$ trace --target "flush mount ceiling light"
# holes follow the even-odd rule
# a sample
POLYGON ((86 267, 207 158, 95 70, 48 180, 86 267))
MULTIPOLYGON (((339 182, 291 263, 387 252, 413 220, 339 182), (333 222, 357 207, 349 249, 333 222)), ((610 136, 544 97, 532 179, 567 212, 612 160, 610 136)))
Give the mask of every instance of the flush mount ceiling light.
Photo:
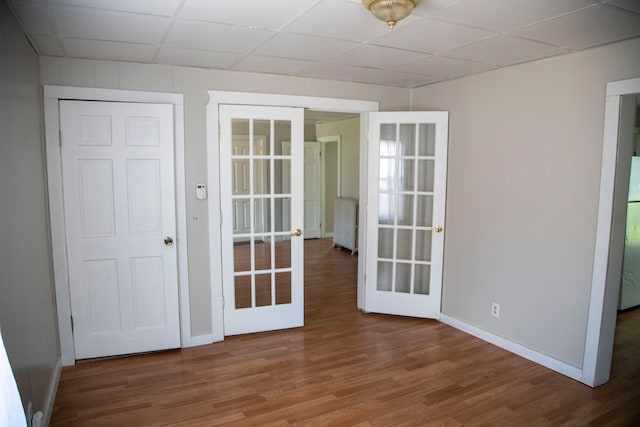
POLYGON ((406 18, 419 3, 422 0, 362 0, 362 2, 367 9, 371 11, 374 16, 379 19, 386 22, 389 28, 393 28, 399 20, 406 18))

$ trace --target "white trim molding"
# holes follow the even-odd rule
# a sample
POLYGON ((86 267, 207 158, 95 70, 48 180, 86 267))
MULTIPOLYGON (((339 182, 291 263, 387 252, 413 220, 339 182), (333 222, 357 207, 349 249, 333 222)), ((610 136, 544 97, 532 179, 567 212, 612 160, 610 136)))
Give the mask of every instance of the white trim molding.
MULTIPOLYGON (((369 101, 288 95, 241 92, 217 91, 208 91, 209 99, 206 109, 207 130, 206 135, 207 161, 209 196, 208 200, 209 224, 211 300, 211 316, 213 341, 224 341, 224 318, 223 311, 224 301, 222 287, 222 275, 221 220, 220 182, 219 123, 219 105, 224 104, 288 107, 295 107, 321 111, 361 113, 361 118, 369 112, 379 111, 379 102, 369 101)), ((363 257, 358 257, 359 268, 358 287, 360 293, 362 286, 363 278, 360 274, 363 269, 360 264, 363 257)), ((362 129, 366 122, 361 124, 361 147, 366 145, 366 140, 362 129)), ((367 172, 361 168, 360 174, 361 178, 367 172)), ((361 204, 363 196, 361 192, 361 204)), ((361 157, 361 166, 363 161, 361 157)))
POLYGON ((474 336, 482 340, 497 346, 522 357, 576 380, 582 381, 582 370, 566 363, 499 336, 444 314, 441 314, 440 321, 452 327, 474 336))
POLYGON ((618 153, 618 128, 621 96, 640 93, 640 78, 626 80, 607 83, 606 93, 599 202, 590 299, 583 365, 583 377, 580 381, 593 387, 603 384, 609 379, 612 353, 619 284, 607 283, 607 279, 613 211, 614 194, 618 153))
POLYGON ((189 294, 187 238, 184 142, 184 107, 182 94, 137 91, 44 85, 44 106, 45 142, 49 211, 51 227, 52 254, 54 269, 54 277, 62 366, 75 364, 74 343, 70 320, 71 316, 64 218, 59 131, 59 100, 71 100, 155 103, 172 104, 174 112, 174 140, 176 200, 176 242, 178 258, 178 280, 180 307, 181 347, 192 346, 189 294))

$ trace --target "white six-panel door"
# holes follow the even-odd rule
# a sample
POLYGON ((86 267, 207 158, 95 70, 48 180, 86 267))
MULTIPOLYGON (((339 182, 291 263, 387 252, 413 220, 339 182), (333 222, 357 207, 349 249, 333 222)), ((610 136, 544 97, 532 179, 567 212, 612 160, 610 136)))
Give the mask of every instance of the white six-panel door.
POLYGON ((321 199, 322 195, 321 166, 321 143, 313 141, 305 141, 304 146, 304 234, 306 239, 321 237, 321 199))
POLYGON ((448 112, 382 112, 369 114, 369 140, 367 230, 367 257, 365 295, 365 311, 418 317, 439 318, 441 302, 446 177, 448 112))
POLYGON ((303 110, 298 108, 285 108, 231 105, 221 105, 219 110, 220 136, 220 168, 222 224, 221 231, 224 308, 224 335, 231 335, 302 326, 304 322, 303 279, 303 177, 303 110), (241 187, 235 184, 239 175, 248 186, 241 187), (248 141, 248 150, 244 149, 248 141))
POLYGON ((76 101, 60 101, 61 148, 66 235, 69 269, 69 284, 76 359, 91 358, 180 347, 180 340, 176 250, 173 240, 176 236, 173 143, 173 110, 171 105, 76 101))

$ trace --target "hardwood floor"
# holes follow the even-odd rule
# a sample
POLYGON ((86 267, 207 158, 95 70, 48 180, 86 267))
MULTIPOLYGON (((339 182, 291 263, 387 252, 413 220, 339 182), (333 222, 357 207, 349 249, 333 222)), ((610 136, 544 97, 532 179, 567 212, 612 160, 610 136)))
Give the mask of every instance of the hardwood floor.
POLYGON ((447 426, 608 425, 625 426, 640 425, 640 309, 619 316, 611 382, 593 389, 436 321, 360 313, 356 308, 356 259, 346 251, 331 248, 329 240, 306 241, 305 276, 306 280, 305 327, 297 329, 231 337, 221 343, 181 350, 84 363, 63 369, 51 422, 53 426, 237 425, 242 426, 409 426, 438 425, 447 426))

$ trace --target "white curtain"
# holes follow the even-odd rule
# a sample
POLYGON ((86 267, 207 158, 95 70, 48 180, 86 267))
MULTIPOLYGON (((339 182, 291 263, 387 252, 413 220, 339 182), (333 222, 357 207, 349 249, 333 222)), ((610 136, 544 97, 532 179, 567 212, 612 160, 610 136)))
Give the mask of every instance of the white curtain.
POLYGON ((9 362, 0 330, 0 426, 23 427, 27 425, 24 412, 16 382, 9 362))

